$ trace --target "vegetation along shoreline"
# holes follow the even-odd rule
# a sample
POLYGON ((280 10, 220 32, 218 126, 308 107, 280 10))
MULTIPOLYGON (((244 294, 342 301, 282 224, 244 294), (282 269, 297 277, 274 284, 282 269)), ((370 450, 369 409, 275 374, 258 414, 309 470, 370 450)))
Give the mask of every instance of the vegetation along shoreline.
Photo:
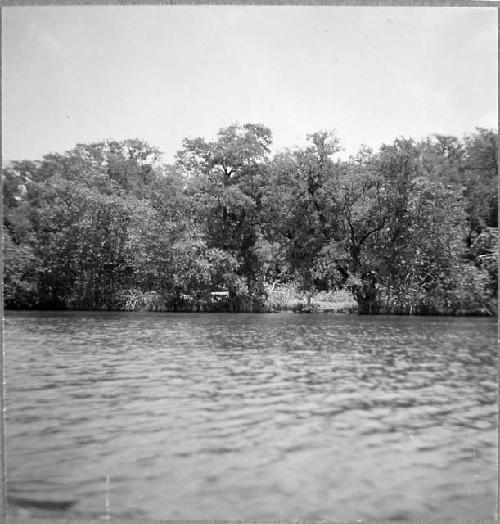
POLYGON ((237 312, 356 312, 360 314, 465 315, 497 316, 498 132, 480 128, 463 138, 435 134, 421 140, 400 137, 374 151, 365 146, 346 160, 339 158, 340 144, 334 132, 319 131, 308 136, 307 146, 271 154, 272 132, 262 124, 234 124, 220 130, 216 139, 186 138, 171 165, 162 163, 159 149, 137 139, 79 144, 65 153, 50 153, 38 161, 13 161, 3 166, 3 230, 4 302, 6 309, 237 312))

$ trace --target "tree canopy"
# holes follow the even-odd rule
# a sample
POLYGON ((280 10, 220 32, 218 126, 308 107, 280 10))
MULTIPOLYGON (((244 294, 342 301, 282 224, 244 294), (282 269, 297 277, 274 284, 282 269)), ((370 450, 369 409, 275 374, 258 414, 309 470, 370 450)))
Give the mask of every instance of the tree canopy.
POLYGON ((249 123, 222 128, 213 140, 186 137, 172 165, 162 164, 160 150, 141 140, 110 140, 78 145, 63 154, 49 154, 38 161, 15 160, 3 167, 3 209, 4 301, 8 308, 132 309, 138 300, 157 310, 198 310, 263 311, 269 286, 292 283, 308 297, 322 291, 349 290, 357 300, 359 313, 496 313, 497 290, 498 162, 498 133, 480 128, 464 138, 435 135, 419 141, 401 137, 375 151, 365 147, 345 161, 336 156, 342 147, 334 131, 310 133, 307 146, 271 154, 272 132, 265 125, 249 123))

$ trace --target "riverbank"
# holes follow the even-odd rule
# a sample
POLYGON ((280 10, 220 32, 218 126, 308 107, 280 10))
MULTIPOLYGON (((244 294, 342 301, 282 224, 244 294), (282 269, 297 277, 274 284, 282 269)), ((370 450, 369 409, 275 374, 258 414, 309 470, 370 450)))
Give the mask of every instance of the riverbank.
POLYGON ((248 296, 231 296, 226 292, 215 292, 198 299, 184 295, 168 300, 158 293, 153 291, 144 293, 134 290, 129 290, 121 295, 116 302, 116 310, 123 311, 168 312, 186 312, 209 313, 213 312, 246 313, 273 313, 286 312, 309 313, 315 312, 328 313, 357 313, 358 305, 352 294, 344 290, 328 293, 305 294, 301 292, 293 285, 268 285, 265 290, 264 299, 258 300, 248 296))
MULTIPOLYGON (((74 311, 156 312, 173 313, 291 313, 361 314, 367 314, 359 310, 357 301, 351 293, 346 290, 327 293, 323 292, 308 295, 289 285, 269 286, 263 300, 252 300, 249 296, 231 297, 226 292, 216 292, 207 297, 196 299, 185 295, 167 298, 155 291, 143 292, 136 290, 128 290, 120 295, 106 307, 92 308, 70 304, 47 307, 19 308, 6 307, 7 310, 26 310, 55 311, 59 310, 74 311)), ((371 315, 418 316, 467 317, 498 317, 498 301, 490 297, 489 299, 478 303, 440 309, 423 307, 380 307, 376 310, 372 311, 371 315)))
POLYGON ((266 312, 271 312, 290 311, 302 313, 310 313, 314 312, 329 313, 354 313, 358 311, 358 306, 357 302, 352 294, 345 290, 327 293, 323 292, 310 295, 302 293, 292 286, 270 286, 266 289, 267 297, 264 305, 266 312))

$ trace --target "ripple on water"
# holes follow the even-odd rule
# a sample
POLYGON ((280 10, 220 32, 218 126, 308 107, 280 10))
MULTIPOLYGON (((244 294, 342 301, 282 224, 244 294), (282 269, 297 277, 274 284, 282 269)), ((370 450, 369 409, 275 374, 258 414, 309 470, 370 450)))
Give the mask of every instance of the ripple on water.
POLYGON ((328 519, 337 520, 493 518, 495 508, 497 448, 497 362, 495 322, 488 319, 466 319, 305 315, 195 315, 87 313, 8 313, 5 324, 6 432, 9 514, 29 517, 198 519, 328 519))

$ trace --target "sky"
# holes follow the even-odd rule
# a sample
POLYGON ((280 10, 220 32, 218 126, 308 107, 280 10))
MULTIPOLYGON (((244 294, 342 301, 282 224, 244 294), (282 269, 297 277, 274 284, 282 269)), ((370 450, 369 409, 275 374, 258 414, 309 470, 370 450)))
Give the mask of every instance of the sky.
POLYGON ((346 155, 354 153, 362 143, 377 148, 399 136, 423 137, 435 133, 462 135, 472 133, 476 126, 497 128, 498 117, 497 74, 497 8, 256 6, 164 6, 116 6, 8 7, 2 9, 2 136, 3 160, 40 159, 49 152, 64 152, 78 143, 106 139, 140 138, 160 148, 167 163, 173 160, 185 137, 215 138, 218 129, 234 123, 262 123, 272 129, 275 150, 303 145, 307 134, 321 130, 335 130, 346 155))

